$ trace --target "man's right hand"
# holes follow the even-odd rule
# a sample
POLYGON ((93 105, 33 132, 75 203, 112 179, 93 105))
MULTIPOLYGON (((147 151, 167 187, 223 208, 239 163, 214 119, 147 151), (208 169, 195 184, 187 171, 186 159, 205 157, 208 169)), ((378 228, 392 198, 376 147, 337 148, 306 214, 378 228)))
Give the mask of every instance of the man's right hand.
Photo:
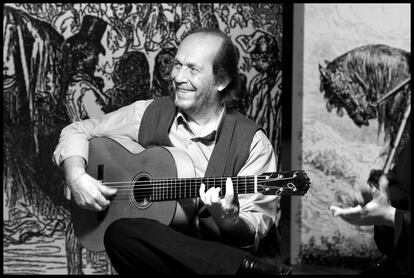
POLYGON ((111 203, 106 197, 114 195, 117 191, 116 189, 104 185, 99 181, 85 173, 85 168, 86 162, 84 158, 80 156, 70 156, 63 161, 62 164, 67 184, 71 190, 72 196, 77 204, 79 206, 85 209, 96 211, 102 211, 111 203))
POLYGON ((109 206, 110 202, 106 197, 116 194, 117 190, 113 188, 106 186, 86 173, 78 176, 78 177, 69 184, 72 193, 72 197, 75 201, 77 205, 85 209, 96 211, 101 211, 109 206))

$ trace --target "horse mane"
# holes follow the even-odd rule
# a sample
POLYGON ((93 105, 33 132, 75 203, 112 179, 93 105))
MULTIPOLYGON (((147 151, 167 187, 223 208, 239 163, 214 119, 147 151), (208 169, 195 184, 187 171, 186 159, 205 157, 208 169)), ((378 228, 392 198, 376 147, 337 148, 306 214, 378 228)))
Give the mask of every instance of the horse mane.
MULTIPOLYGON (((363 88, 362 92, 366 95, 366 101, 375 102, 396 87, 402 82, 411 76, 410 63, 410 53, 400 49, 391 47, 386 45, 377 44, 375 45, 367 45, 359 47, 345 53, 334 60, 328 67, 333 63, 338 68, 349 75, 348 78, 357 79, 357 83, 363 88)), ((378 106, 378 137, 383 131, 385 136, 383 140, 389 140, 394 141, 396 135, 405 110, 408 104, 411 100, 411 89, 409 83, 393 96, 386 100, 378 106)), ((403 142, 407 141, 408 132, 404 132, 406 134, 403 138, 403 142)))

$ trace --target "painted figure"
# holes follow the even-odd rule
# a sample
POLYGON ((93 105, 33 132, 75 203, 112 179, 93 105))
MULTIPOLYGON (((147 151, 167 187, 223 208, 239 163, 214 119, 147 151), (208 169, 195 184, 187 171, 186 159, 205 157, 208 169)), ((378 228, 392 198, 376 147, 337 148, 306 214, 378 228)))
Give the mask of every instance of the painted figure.
POLYGON ((152 88, 154 97, 169 96, 172 92, 172 81, 170 75, 173 66, 173 62, 176 52, 176 48, 163 48, 157 55, 155 59, 155 63, 154 70, 152 88))
POLYGON ((128 52, 116 62, 114 70, 112 74, 112 79, 114 83, 114 88, 107 91, 105 93, 109 98, 110 103, 105 109, 105 113, 111 112, 121 107, 142 99, 146 99, 150 97, 150 78, 148 61, 146 57, 142 52, 136 51, 128 52))
POLYGON ((99 117, 104 115, 103 108, 108 102, 108 98, 102 91, 104 83, 102 79, 94 76, 95 71, 98 64, 98 54, 105 54, 105 50, 100 41, 105 30, 107 23, 102 19, 89 15, 84 17, 80 31, 76 34, 65 41, 63 47, 64 72, 63 82, 63 86, 66 90, 65 105, 71 121, 76 121, 93 117, 99 117))
POLYGON ((280 142, 279 133, 277 127, 280 126, 281 116, 280 104, 281 84, 281 74, 279 58, 279 49, 275 38, 269 34, 257 29, 251 36, 241 35, 235 39, 240 45, 244 51, 250 54, 251 65, 257 72, 248 85, 248 89, 250 96, 249 107, 246 114, 264 129, 268 135, 271 141, 275 143, 280 142))

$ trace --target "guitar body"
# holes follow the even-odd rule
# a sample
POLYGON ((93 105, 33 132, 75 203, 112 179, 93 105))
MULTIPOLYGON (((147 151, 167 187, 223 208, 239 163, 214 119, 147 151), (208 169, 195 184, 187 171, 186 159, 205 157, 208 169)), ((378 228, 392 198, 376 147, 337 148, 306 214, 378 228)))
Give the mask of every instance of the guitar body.
POLYGON ((170 225, 180 230, 185 228, 192 218, 195 210, 195 199, 188 199, 151 202, 147 199, 134 195, 134 189, 148 185, 147 181, 163 178, 191 178, 195 176, 194 166, 189 156, 184 152, 174 148, 162 147, 152 147, 134 155, 114 140, 100 137, 89 140, 89 159, 86 172, 93 177, 101 181, 108 186, 113 186, 119 190, 107 209, 101 212, 96 212, 84 209, 78 206, 71 197, 71 212, 75 235, 84 247, 92 251, 104 251, 103 236, 108 226, 114 221, 121 218, 147 218, 157 220, 163 224, 170 225))

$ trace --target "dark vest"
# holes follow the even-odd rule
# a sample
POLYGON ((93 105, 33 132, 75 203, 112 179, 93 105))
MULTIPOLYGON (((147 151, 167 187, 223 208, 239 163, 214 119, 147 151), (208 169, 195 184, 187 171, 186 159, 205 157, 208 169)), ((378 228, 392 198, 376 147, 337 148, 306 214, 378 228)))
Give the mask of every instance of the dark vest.
MULTIPOLYGON (((254 122, 246 118, 236 110, 228 109, 224 118, 217 131, 218 133, 216 144, 206 169, 205 177, 236 176, 247 160, 249 155, 251 142, 255 133, 259 128, 254 122)), ((138 141, 142 146, 147 147, 152 145, 163 146, 172 146, 168 134, 177 111, 172 99, 168 97, 164 98, 156 99, 148 106, 143 115, 139 132, 138 141)), ((280 253, 280 235, 275 225, 273 225, 266 237, 262 239, 256 254, 262 257, 266 257, 274 261, 281 261, 280 253)), ((207 220, 208 216, 202 216, 203 211, 199 215, 201 229, 203 238, 221 240, 209 231, 213 230, 207 220)))
MULTIPOLYGON (((208 164, 205 175, 207 177, 236 176, 247 160, 249 155, 251 142, 255 133, 259 128, 254 122, 246 118, 240 113, 233 109, 228 109, 224 118, 217 131, 217 140, 208 164)), ((168 134, 177 110, 172 99, 168 97, 154 100, 147 108, 143 115, 139 132, 138 141, 142 146, 147 147, 152 145, 163 146, 172 146, 168 134)))

